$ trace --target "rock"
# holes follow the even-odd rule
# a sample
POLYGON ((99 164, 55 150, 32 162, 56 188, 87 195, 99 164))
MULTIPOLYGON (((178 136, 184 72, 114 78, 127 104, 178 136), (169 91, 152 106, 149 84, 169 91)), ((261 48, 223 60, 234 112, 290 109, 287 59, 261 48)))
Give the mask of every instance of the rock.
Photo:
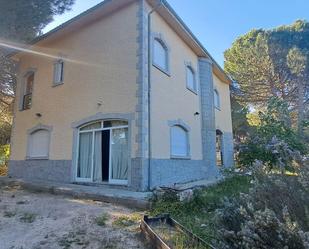
POLYGON ((189 190, 185 190, 181 192, 178 194, 179 198, 180 201, 185 202, 189 201, 193 199, 193 190, 191 189, 187 189, 189 190))

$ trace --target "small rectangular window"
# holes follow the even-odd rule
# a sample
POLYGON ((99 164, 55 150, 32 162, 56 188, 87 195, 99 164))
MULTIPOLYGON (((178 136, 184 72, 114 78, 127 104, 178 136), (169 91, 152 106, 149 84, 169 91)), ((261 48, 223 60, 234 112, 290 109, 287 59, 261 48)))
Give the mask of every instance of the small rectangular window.
POLYGON ((61 61, 57 61, 54 65, 54 85, 62 84, 63 83, 64 67, 64 62, 60 60, 61 61))
POLYGON ((186 74, 187 80, 186 78, 187 84, 187 88, 192 91, 192 92, 197 93, 197 87, 196 76, 194 71, 192 67, 191 66, 187 66, 186 69, 186 74))
POLYGON ((34 81, 34 72, 32 72, 28 74, 27 75, 25 78, 24 88, 23 91, 22 106, 22 110, 26 110, 31 108, 32 102, 32 96, 34 81))

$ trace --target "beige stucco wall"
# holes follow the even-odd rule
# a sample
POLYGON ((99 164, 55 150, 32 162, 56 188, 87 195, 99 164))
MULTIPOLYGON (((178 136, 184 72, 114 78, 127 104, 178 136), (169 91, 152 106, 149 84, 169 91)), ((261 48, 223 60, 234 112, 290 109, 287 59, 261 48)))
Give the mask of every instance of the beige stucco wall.
MULTIPOLYGON (((41 44, 42 48, 36 48, 36 51, 57 55, 62 54, 69 60, 65 62, 64 77, 64 85, 52 87, 53 77, 53 67, 54 59, 43 56, 24 54, 20 57, 20 75, 25 74, 29 68, 35 68, 36 70, 33 94, 33 104, 31 110, 19 111, 21 81, 18 82, 17 91, 17 100, 15 106, 15 117, 12 138, 12 160, 24 160, 26 155, 27 131, 39 123, 53 127, 50 149, 50 160, 72 160, 73 129, 71 127, 72 122, 94 115, 99 112, 108 113, 134 113, 137 101, 136 97, 137 83, 136 85, 137 71, 136 66, 138 45, 136 41, 137 37, 137 2, 119 11, 78 30, 49 43, 41 44), (35 113, 42 113, 42 118, 36 118, 35 113), (97 102, 102 102, 102 106, 98 106, 97 102)), ((132 148, 133 158, 137 147, 135 140, 136 131, 135 122, 132 122, 132 148)))
POLYGON ((229 85, 221 81, 214 75, 213 74, 214 82, 214 88, 218 91, 220 98, 220 109, 215 108, 216 128, 217 129, 218 129, 222 131, 223 132, 232 132, 232 126, 231 111, 230 94, 229 85))
POLYGON ((200 111, 200 101, 199 96, 187 89, 186 84, 186 67, 185 62, 190 62, 196 72, 198 67, 198 58, 195 54, 164 21, 160 16, 155 13, 152 19, 152 32, 161 34, 170 49, 170 77, 153 66, 151 72, 152 89, 151 92, 151 126, 152 158, 170 159, 170 128, 168 124, 168 120, 175 120, 180 119, 186 123, 191 129, 190 134, 190 141, 191 159, 197 160, 202 159, 201 123, 201 116, 196 116, 193 114, 200 111))

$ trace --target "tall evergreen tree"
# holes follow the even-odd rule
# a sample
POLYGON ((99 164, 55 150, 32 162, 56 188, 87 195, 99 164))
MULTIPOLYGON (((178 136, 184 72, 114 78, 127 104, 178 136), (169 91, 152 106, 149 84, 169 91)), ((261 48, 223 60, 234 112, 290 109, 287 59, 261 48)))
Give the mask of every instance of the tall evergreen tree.
POLYGON ((70 10, 71 6, 73 5, 75 0, 8 0, 0 0, 0 33, 2 39, 6 39, 10 41, 21 42, 28 42, 34 38, 39 35, 43 28, 52 21, 54 15, 63 14, 65 11, 70 10))
POLYGON ((54 15, 62 14, 66 11, 70 10, 71 6, 74 4, 75 0, 0 0, 0 115, 0 145, 8 141, 12 119, 10 114, 12 109, 11 106, 13 102, 15 94, 16 72, 16 67, 15 62, 5 57, 7 50, 5 47, 1 47, 1 42, 27 43, 36 37, 41 34, 43 28, 52 21, 54 15))
POLYGON ((240 37, 233 43, 232 47, 225 52, 225 70, 238 82, 239 88, 242 94, 238 95, 238 100, 248 104, 263 107, 267 101, 272 97, 279 97, 289 103, 289 107, 291 112, 295 113, 297 127, 301 136, 302 133, 306 107, 309 103, 309 75, 308 71, 309 51, 309 23, 305 21, 299 20, 291 25, 279 27, 275 29, 267 30, 260 29, 251 31, 240 37))

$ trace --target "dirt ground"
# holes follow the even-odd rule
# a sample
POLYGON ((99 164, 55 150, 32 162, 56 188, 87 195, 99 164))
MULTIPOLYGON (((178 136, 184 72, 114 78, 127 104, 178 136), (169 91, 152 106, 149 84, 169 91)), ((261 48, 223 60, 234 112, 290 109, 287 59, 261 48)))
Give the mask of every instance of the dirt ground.
POLYGON ((89 249, 129 249, 148 248, 143 242, 138 225, 138 220, 141 214, 127 208, 106 203, 84 200, 78 200, 66 197, 53 195, 42 193, 32 193, 22 190, 17 187, 0 187, 0 249, 89 249))

